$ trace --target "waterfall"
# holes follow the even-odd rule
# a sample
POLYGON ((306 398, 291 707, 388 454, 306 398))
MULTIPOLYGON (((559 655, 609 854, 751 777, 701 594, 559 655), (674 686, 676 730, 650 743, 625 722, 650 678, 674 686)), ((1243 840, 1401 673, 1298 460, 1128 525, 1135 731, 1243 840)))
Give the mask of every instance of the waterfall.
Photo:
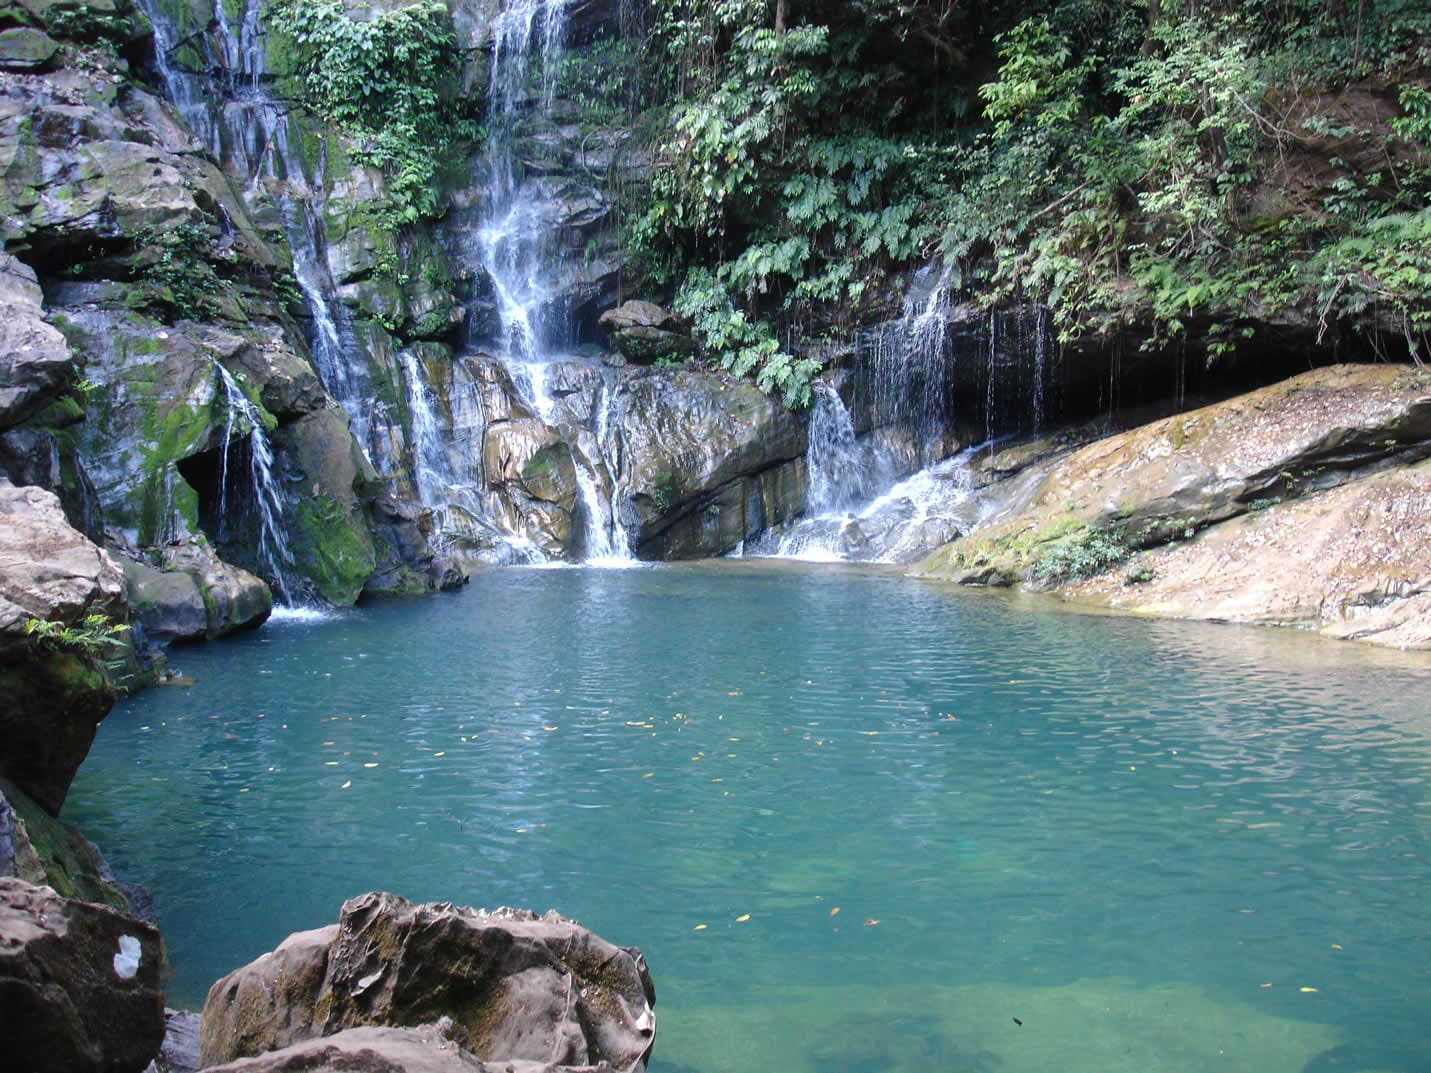
POLYGON ((411 463, 415 486, 422 504, 432 507, 439 506, 439 484, 443 494, 455 480, 444 448, 436 414, 430 400, 425 376, 416 355, 410 350, 403 350, 398 355, 406 384, 411 433, 411 463))
POLYGON ((278 486, 273 474, 273 453, 259 410, 245 394, 232 375, 222 364, 215 360, 213 364, 224 393, 226 417, 220 463, 218 520, 221 540, 230 517, 228 494, 231 481, 229 469, 231 449, 236 432, 242 435, 245 427, 248 462, 247 487, 258 517, 258 557, 269 573, 271 585, 280 604, 291 605, 296 589, 289 574, 294 562, 281 521, 282 503, 278 486))
MULTIPOLYGON (((500 318, 497 355, 510 372, 517 391, 543 421, 555 425, 560 419, 560 404, 547 387, 551 368, 572 348, 571 335, 555 282, 559 270, 551 251, 554 236, 542 213, 547 196, 535 183, 524 182, 517 158, 517 138, 522 121, 534 112, 541 118, 550 117, 563 50, 569 0, 510 0, 493 21, 493 46, 489 88, 488 199, 472 251, 491 279, 500 318)), ((573 449, 585 561, 596 566, 634 561, 615 503, 602 497, 600 467, 614 473, 603 457, 616 439, 610 428, 610 393, 604 384, 597 390, 595 432, 590 451, 573 449)))
POLYGON ((918 271, 906 296, 900 318, 875 330, 865 347, 873 381, 872 407, 876 424, 901 427, 912 436, 916 462, 926 465, 940 457, 939 445, 945 430, 945 393, 952 354, 948 328, 952 299, 949 270, 931 263, 918 271))
POLYGON ((816 515, 842 512, 867 497, 865 490, 864 457, 857 442, 853 420, 835 388, 823 379, 815 384, 815 400, 808 425, 808 446, 806 454, 809 477, 806 511, 816 515))

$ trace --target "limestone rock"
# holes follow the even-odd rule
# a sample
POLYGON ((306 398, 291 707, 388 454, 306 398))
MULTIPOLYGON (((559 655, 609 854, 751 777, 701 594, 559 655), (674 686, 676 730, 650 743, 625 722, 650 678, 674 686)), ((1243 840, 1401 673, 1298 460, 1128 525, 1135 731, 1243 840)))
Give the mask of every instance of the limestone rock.
POLYGON ((597 1066, 618 1071, 643 1071, 654 1040, 654 989, 640 953, 616 947, 560 916, 505 909, 487 912, 439 904, 415 905, 393 895, 373 893, 347 901, 336 926, 294 936, 273 952, 215 983, 206 1000, 200 1028, 205 1066, 365 1026, 405 1027, 449 1020, 448 1038, 482 1061, 536 1069, 597 1066))
POLYGON ((1117 527, 1136 546, 1153 544, 1246 512, 1249 504, 1295 497, 1342 483, 1379 466, 1411 463, 1431 453, 1431 378, 1398 366, 1344 365, 1316 370, 1227 401, 1165 419, 1095 442, 1043 468, 1041 480, 1025 483, 1019 501, 995 512, 996 521, 935 552, 918 566, 918 573, 971 584, 1023 580, 1051 545, 1078 531, 1117 527))
POLYGON ((78 654, 39 651, 23 631, 30 618, 76 626, 89 614, 100 614, 113 623, 126 619, 122 575, 109 556, 68 525, 55 495, 34 487, 18 488, 0 477, 0 694, 6 701, 0 708, 0 775, 11 779, 50 812, 57 814, 73 776, 91 744, 96 727, 114 701, 114 690, 103 674, 78 654))
POLYGON ((121 559, 132 613, 148 641, 163 643, 188 640, 212 639, 261 624, 271 613, 273 601, 269 587, 261 579, 240 568, 221 561, 204 545, 186 545, 159 550, 157 565, 131 559, 121 559))
POLYGON ((77 376, 74 360, 63 336, 43 319, 42 296, 34 270, 8 254, 0 253, 0 355, 0 431, 12 427, 29 417, 75 383, 77 376))
POLYGON ((1126 584, 1127 568, 1067 587, 1067 595, 1143 614, 1306 628, 1330 636, 1404 648, 1431 649, 1431 461, 1373 475, 1331 490, 1250 513, 1210 529, 1190 542, 1144 552, 1135 563, 1142 584, 1126 584))
POLYGON ((0 1020, 5 1026, 5 1065, 16 1073, 140 1073, 159 1050, 164 1034, 164 1013, 159 981, 163 955, 159 933, 153 927, 106 907, 64 899, 51 890, 11 878, 0 878, 0 1020))
POLYGON ((803 508, 805 496, 803 460, 807 439, 804 422, 751 384, 704 371, 682 370, 671 373, 649 372, 629 377, 615 395, 624 447, 619 486, 628 490, 628 507, 642 558, 681 558, 722 554, 760 530, 790 517, 803 508))

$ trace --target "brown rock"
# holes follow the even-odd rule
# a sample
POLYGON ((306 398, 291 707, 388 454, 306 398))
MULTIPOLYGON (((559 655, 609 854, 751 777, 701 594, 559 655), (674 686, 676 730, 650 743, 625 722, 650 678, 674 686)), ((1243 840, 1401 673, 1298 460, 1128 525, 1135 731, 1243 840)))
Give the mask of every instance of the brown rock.
POLYGON ((0 1022, 5 1025, 4 1068, 13 1073, 140 1073, 159 1050, 164 1034, 164 1010, 158 981, 164 953, 158 931, 146 924, 102 906, 60 898, 54 891, 11 878, 0 878, 0 1022))
POLYGON ((393 895, 373 893, 345 902, 338 926, 293 937, 279 949, 215 983, 205 1003, 200 1034, 205 1066, 361 1026, 413 1026, 450 1018, 450 1038, 482 1061, 579 1068, 604 1063, 616 1071, 643 1070, 654 1040, 654 989, 639 953, 615 947, 561 916, 505 909, 487 912, 439 904, 415 905, 393 895))
POLYGON ((1069 587, 1068 595, 1143 614, 1306 628, 1331 636, 1405 648, 1431 649, 1431 461, 1404 469, 1383 473, 1304 499, 1248 514, 1207 531, 1192 542, 1146 552, 1136 561, 1137 570, 1152 579, 1136 585, 1124 584, 1124 569, 1069 587))
POLYGON ((349 1029, 331 1036, 302 1042, 279 1051, 207 1068, 206 1073, 613 1073, 613 1067, 607 1064, 593 1067, 556 1066, 550 1063, 526 1061, 482 1062, 453 1042, 443 1031, 446 1026, 432 1025, 409 1029, 368 1027, 349 1029))
POLYGON ((1399 366, 1342 365, 1311 371, 1280 384, 1106 438, 1070 454, 1044 470, 1041 479, 1022 488, 1020 501, 997 510, 997 521, 935 552, 918 566, 917 573, 973 584, 1026 580, 1034 564, 1052 544, 1080 530, 1119 527, 1135 545, 1152 543, 1244 513, 1258 499, 1286 498, 1339 484, 1389 461, 1415 462, 1431 451, 1431 379, 1399 366))

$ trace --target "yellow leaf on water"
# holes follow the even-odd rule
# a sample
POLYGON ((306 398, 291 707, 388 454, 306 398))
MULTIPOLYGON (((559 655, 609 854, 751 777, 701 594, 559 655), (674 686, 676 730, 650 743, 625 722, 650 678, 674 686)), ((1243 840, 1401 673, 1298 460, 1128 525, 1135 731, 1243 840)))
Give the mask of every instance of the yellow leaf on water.
POLYGON ((1311 987, 1302 987, 1298 989, 1302 993, 1317 993, 1319 989, 1311 987))
POLYGON ((751 917, 750 913, 746 913, 736 918, 736 923, 743 923, 749 921, 751 917))
POLYGON ((708 925, 704 923, 702 923, 695 926, 693 930, 698 931, 707 929, 708 925))
POLYGON ((363 768, 370 769, 375 768, 380 765, 376 762, 367 762, 363 764, 363 768))
POLYGON ((648 772, 643 774, 642 778, 647 779, 652 778, 655 772, 648 772))
POLYGON ((441 757, 445 756, 445 751, 438 751, 431 754, 435 757, 441 757))
POLYGON ((1334 943, 1330 945, 1332 949, 1340 951, 1343 950, 1343 946, 1340 944, 1334 943))
POLYGON ((831 909, 829 915, 833 917, 841 912, 840 907, 836 906, 831 909))

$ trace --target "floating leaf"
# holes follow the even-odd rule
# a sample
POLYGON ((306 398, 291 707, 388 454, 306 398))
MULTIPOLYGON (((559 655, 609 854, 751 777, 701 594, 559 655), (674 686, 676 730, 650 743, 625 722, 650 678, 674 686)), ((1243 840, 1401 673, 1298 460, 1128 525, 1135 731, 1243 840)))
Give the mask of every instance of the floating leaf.
POLYGON ((881 921, 877 918, 870 918, 865 921, 864 925, 868 927, 877 926, 881 921))
POLYGON ((840 913, 840 907, 836 906, 831 909, 829 915, 832 917, 840 913))
POLYGON ((1332 949, 1340 951, 1343 950, 1343 945, 1336 943, 1331 944, 1332 949))
POLYGON ((1299 988, 1300 993, 1317 993, 1319 989, 1311 987, 1304 987, 1299 988))
POLYGON ((351 780, 347 780, 339 789, 347 789, 351 787, 351 780))
POLYGON ((709 925, 702 923, 695 926, 693 930, 697 931, 706 930, 709 925))
POLYGON ((643 774, 642 778, 647 779, 652 778, 655 772, 648 772, 643 774))
POLYGON ((366 769, 376 768, 380 765, 376 762, 365 762, 362 766, 366 769))
POLYGON ((545 725, 545 723, 542 727, 543 731, 548 732, 552 732, 557 731, 560 727, 553 725, 545 725))
POLYGON ((1273 987, 1273 984, 1270 982, 1265 982, 1258 985, 1260 989, 1269 989, 1273 987))
POLYGON ((747 913, 736 918, 735 922, 740 923, 748 922, 751 918, 751 914, 747 913))
POLYGON ((441 757, 445 756, 445 751, 438 751, 433 753, 433 757, 441 757))

